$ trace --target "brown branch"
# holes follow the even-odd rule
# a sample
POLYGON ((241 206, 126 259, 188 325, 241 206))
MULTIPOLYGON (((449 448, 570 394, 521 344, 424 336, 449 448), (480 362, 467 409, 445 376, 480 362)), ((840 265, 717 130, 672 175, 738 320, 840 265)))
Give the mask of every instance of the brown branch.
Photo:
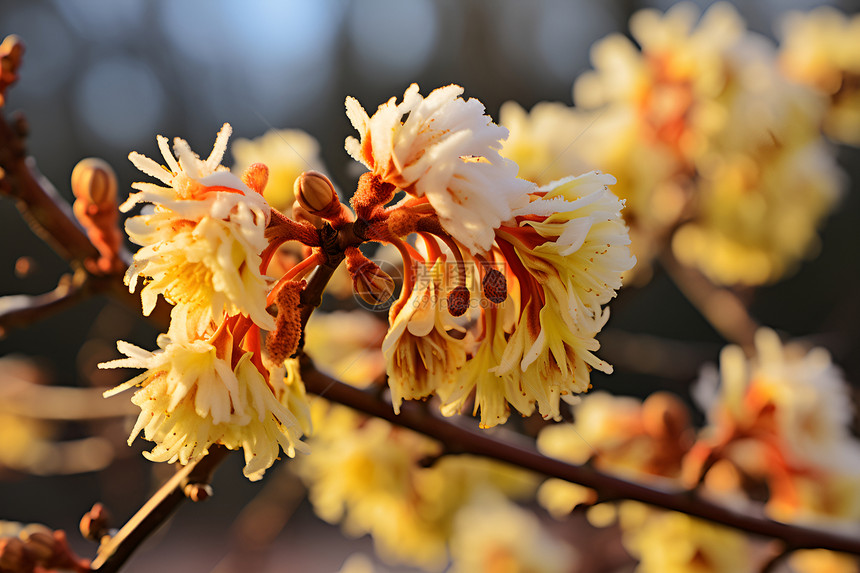
POLYGON ((68 205, 36 170, 35 163, 26 153, 25 138, 28 128, 20 115, 11 127, 2 113, 0 115, 0 167, 3 173, 3 185, 0 185, 0 192, 6 193, 16 200, 16 205, 31 229, 60 255, 74 266, 81 266, 86 259, 98 259, 99 253, 84 231, 74 218, 68 205))
POLYGON ((186 497, 185 490, 189 484, 207 484, 216 468, 226 458, 230 451, 222 446, 216 445, 211 447, 208 454, 198 460, 183 467, 151 497, 131 519, 112 537, 103 543, 91 565, 92 570, 105 573, 117 572, 136 548, 156 529, 168 519, 186 497))
POLYGON ((431 414, 418 403, 410 402, 403 404, 400 415, 395 415, 390 405, 371 394, 340 382, 318 371, 306 357, 302 366, 302 377, 308 391, 367 414, 416 431, 461 451, 502 461, 552 477, 579 484, 596 490, 601 498, 636 500, 659 508, 676 511, 757 535, 781 540, 790 549, 820 548, 860 555, 860 539, 847 537, 826 531, 772 521, 766 518, 740 513, 702 499, 687 490, 665 491, 620 479, 587 466, 572 465, 540 454, 533 445, 521 446, 495 439, 488 432, 480 432, 454 424, 431 414))
POLYGON ((746 306, 736 294, 727 288, 722 288, 714 284, 697 270, 682 265, 666 250, 660 258, 661 263, 674 283, 707 321, 727 340, 741 346, 750 355, 754 350, 754 337, 759 325, 750 315, 746 306))
POLYGON ((35 322, 72 306, 85 299, 89 296, 84 273, 78 272, 74 276, 63 275, 55 289, 45 294, 33 296, 27 295, 12 295, 0 297, 0 336, 6 335, 13 328, 30 326, 35 322))

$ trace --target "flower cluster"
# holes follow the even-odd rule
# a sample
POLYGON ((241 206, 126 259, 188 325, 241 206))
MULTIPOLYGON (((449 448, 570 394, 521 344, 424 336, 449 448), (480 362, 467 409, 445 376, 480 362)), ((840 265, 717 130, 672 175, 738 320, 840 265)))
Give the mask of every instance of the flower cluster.
POLYGON ((413 84, 398 105, 393 98, 370 116, 353 100, 347 100, 348 115, 362 138, 348 138, 347 151, 370 168, 352 202, 358 216, 368 221, 373 233, 402 250, 405 272, 403 294, 390 310, 391 327, 383 345, 395 410, 403 399, 439 396, 444 415, 459 413, 474 396, 474 412, 481 411, 481 425, 486 428, 506 421, 512 407, 528 416, 537 408, 544 417, 558 419, 560 399, 589 390, 591 368, 611 373, 611 367, 593 355, 599 346, 595 339, 609 315, 603 306, 616 294, 623 274, 633 266, 626 226, 619 215, 623 205, 608 189, 616 180, 598 172, 563 178, 539 187, 517 177, 517 165, 497 154, 508 131, 492 123, 477 100, 462 100, 459 86, 442 87, 423 99, 413 84), (413 234, 422 238, 423 254, 403 240, 413 234), (408 196, 395 206, 382 209, 400 189, 408 196))
POLYGON ((429 467, 421 466, 421 460, 441 454, 439 444, 412 432, 392 425, 381 419, 367 418, 347 408, 321 401, 314 402, 313 412, 316 431, 310 442, 313 454, 297 459, 294 467, 309 488, 309 498, 317 514, 326 521, 341 524, 347 534, 355 536, 371 533, 378 553, 387 561, 412 564, 438 569, 446 562, 449 543, 462 508, 479 492, 521 497, 532 492, 534 480, 528 473, 493 462, 467 456, 444 457, 429 467))
POLYGON ((200 159, 183 139, 175 139, 172 153, 166 138, 157 137, 166 167, 136 152, 129 157, 139 169, 164 184, 134 183, 136 191, 121 207, 124 212, 141 202, 151 203, 154 208, 125 222, 130 239, 141 246, 126 274, 126 282, 133 293, 142 277, 141 297, 145 316, 155 308, 159 294, 172 305, 170 330, 158 338, 158 351, 150 352, 121 341, 117 348, 128 357, 99 365, 103 368, 142 368, 146 371, 104 394, 111 395, 138 385, 132 401, 142 409, 129 440, 140 434, 157 445, 146 456, 154 461, 187 463, 203 456, 214 443, 245 451, 245 476, 258 480, 283 450, 290 456, 305 446, 300 440, 307 415, 302 385, 295 374, 296 364, 288 363, 292 375, 285 375, 286 366, 283 360, 266 365, 260 343, 260 330, 276 331, 276 320, 266 309, 276 291, 270 288, 261 254, 269 244, 264 233, 272 215, 262 193, 266 180, 266 167, 258 164, 249 168, 243 181, 220 164, 232 129, 225 123, 207 160, 200 159))
MULTIPOLYGON (((473 400, 484 428, 505 422, 512 406, 526 416, 536 409, 546 418, 560 418, 560 401, 589 390, 591 368, 611 373, 611 367, 593 354, 600 347, 595 338, 608 318, 607 305, 621 285, 622 275, 633 266, 626 226, 621 218, 622 202, 608 190, 615 178, 598 172, 563 178, 541 187, 517 177, 518 165, 498 154, 508 130, 493 123, 478 100, 462 100, 459 86, 439 88, 424 98, 413 84, 398 104, 393 98, 370 117, 352 97, 347 99, 347 114, 361 137, 347 139, 346 150, 371 170, 360 177, 351 210, 341 203, 332 183, 318 171, 297 174, 281 162, 275 166, 295 181, 292 195, 277 188, 278 197, 295 197, 291 218, 269 205, 264 196, 269 176, 268 166, 252 162, 239 177, 221 165, 231 128, 225 124, 208 159, 200 159, 182 139, 157 138, 166 166, 133 152, 131 162, 162 184, 136 183, 122 211, 147 202, 153 207, 125 222, 130 239, 141 246, 124 278, 132 293, 140 287, 144 315, 152 313, 160 296, 173 306, 169 331, 158 339, 159 350, 151 353, 121 341, 117 348, 128 357, 100 365, 104 368, 143 368, 144 372, 106 394, 140 386, 132 400, 142 411, 132 432, 156 443, 148 458, 185 464, 204 455, 213 443, 245 451, 247 476, 257 480, 283 450, 290 456, 304 447, 300 435, 309 431, 310 420, 296 361, 309 315, 303 279, 311 270, 344 260, 355 291, 369 305, 386 302, 395 290, 395 281, 357 248, 367 240, 393 245, 404 263, 404 279, 399 300, 391 307, 382 347, 395 413, 404 401, 438 396, 443 414, 453 415, 473 400), (407 197, 389 206, 401 190, 407 197), (281 258, 286 245, 296 246, 281 258)), ((236 149, 246 165, 255 144, 245 142, 236 149)))
MULTIPOLYGON (((546 454, 575 463, 590 463, 609 472, 666 486, 699 487, 702 493, 735 507, 752 511, 765 490, 764 510, 772 519, 810 524, 856 534, 860 508, 860 443, 850 432, 852 409, 846 383, 824 349, 806 350, 796 343, 783 345, 774 331, 762 328, 756 335, 756 355, 748 360, 738 346, 727 346, 721 354, 720 367, 704 369, 694 395, 707 414, 706 426, 696 430, 682 401, 664 393, 653 394, 641 403, 635 399, 596 393, 585 397, 574 409, 574 423, 551 426, 541 430, 537 445, 546 454)), ((626 548, 639 559, 641 571, 673 571, 702 570, 716 573, 749 570, 757 549, 743 534, 675 513, 663 512, 630 501, 615 505, 598 505, 588 508, 588 519, 599 527, 618 520, 626 548)), ((540 486, 537 500, 558 518, 569 514, 576 506, 596 503, 595 491, 552 478, 540 486)), ((825 552, 798 553, 799 570, 818 570, 827 562, 841 563, 841 558, 825 552)))
MULTIPOLYGON (((573 89, 576 107, 542 102, 527 114, 515 104, 506 104, 501 122, 512 130, 502 154, 520 163, 524 174, 542 184, 550 174, 563 169, 599 169, 612 173, 618 180, 615 191, 629 202, 625 215, 631 227, 632 247, 640 262, 636 275, 645 279, 649 262, 667 245, 681 262, 696 267, 716 283, 756 285, 775 281, 787 274, 816 247, 818 225, 835 205, 841 186, 841 174, 819 129, 827 108, 812 90, 789 80, 780 71, 776 46, 750 32, 730 4, 716 3, 700 18, 693 5, 681 2, 664 14, 648 9, 634 14, 629 29, 638 45, 617 33, 595 44, 591 56, 595 69, 577 78, 573 89)), ((784 51, 785 67, 810 54, 807 42, 796 34, 799 49, 784 51)), ((832 76, 851 77, 851 70, 831 58, 832 76)), ((846 60, 845 41, 835 45, 846 60)), ((790 21, 792 29, 802 26, 797 18, 790 21)))

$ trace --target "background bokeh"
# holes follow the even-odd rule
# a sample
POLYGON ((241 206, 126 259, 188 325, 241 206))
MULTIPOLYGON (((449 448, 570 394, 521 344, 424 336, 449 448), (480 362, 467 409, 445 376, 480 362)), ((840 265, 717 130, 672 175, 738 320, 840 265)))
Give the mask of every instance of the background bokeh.
MULTIPOLYGON (((570 104, 573 79, 589 67, 588 50, 595 41, 616 30, 625 33, 629 15, 645 5, 666 9, 672 2, 605 1, 384 0, 228 1, 36 0, 0 2, 0 35, 20 34, 27 47, 21 81, 11 90, 7 110, 22 110, 30 121, 30 151, 63 197, 70 198, 69 176, 75 163, 87 156, 103 157, 116 168, 122 195, 140 175, 125 158, 132 149, 157 158, 155 134, 185 137, 195 150, 208 150, 221 123, 231 122, 236 137, 257 137, 272 128, 302 128, 321 141, 323 160, 340 189, 350 190, 362 169, 343 152, 343 139, 353 131, 343 112, 344 97, 352 94, 369 110, 418 81, 423 93, 452 82, 464 86, 466 96, 480 99, 494 118, 503 102, 514 99, 527 108, 544 99, 570 104)), ((851 179, 842 203, 823 229, 821 254, 783 282, 741 294, 752 297, 752 313, 764 324, 827 347, 853 384, 860 382, 860 299, 857 295, 860 278, 860 152, 841 147, 838 160, 851 179)), ((623 291, 613 307, 602 356, 618 368, 613 377, 596 377, 595 386, 639 396, 660 388, 684 392, 703 361, 714 360, 723 342, 659 270, 648 286, 623 291), (671 356, 627 352, 627 333, 642 333, 681 342, 659 346, 671 356), (629 364, 647 355, 654 364, 629 364)), ((102 300, 94 300, 0 340, 0 355, 25 354, 47 368, 54 384, 77 386, 108 383, 90 378, 91 366, 110 352, 113 339, 122 338, 152 349, 156 332, 130 311, 102 300)), ((97 500, 104 500, 122 520, 143 502, 152 484, 150 464, 140 456, 140 440, 109 471, 62 477, 0 476, 0 518, 41 522, 75 531, 78 517, 97 500)), ((219 472, 216 500, 195 509, 186 508, 162 539, 134 559, 128 571, 146 571, 169 563, 174 570, 209 571, 227 554, 230 523, 260 486, 244 481, 235 459, 219 472)), ((30 232, 10 200, 0 202, 0 295, 46 292, 55 286, 67 265, 30 232), (15 276, 15 262, 29 256, 37 265, 26 277, 15 276)), ((346 555, 369 544, 342 539, 335 527, 322 525, 304 505, 282 534, 276 559, 290 560, 295 570, 335 571, 346 555)), ((821 2, 769 0, 735 3, 751 29, 772 37, 782 14, 791 9, 809 9, 821 2)), ((831 2, 845 13, 857 12, 858 2, 831 2)), ((85 434, 86 428, 67 424, 67 438, 85 434)), ((75 543, 85 554, 93 548, 75 543)), ((126 429, 115 429, 122 440, 126 429)))

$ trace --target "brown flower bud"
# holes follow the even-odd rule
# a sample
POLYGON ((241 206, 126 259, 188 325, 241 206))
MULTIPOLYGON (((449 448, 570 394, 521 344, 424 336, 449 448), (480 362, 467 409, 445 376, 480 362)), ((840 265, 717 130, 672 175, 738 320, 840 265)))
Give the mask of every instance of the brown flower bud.
POLYGON ((23 542, 28 553, 36 563, 44 564, 50 562, 56 555, 59 548, 57 543, 52 533, 48 529, 41 526, 27 526, 19 535, 23 542))
POLYGON ((461 285, 454 288, 449 294, 447 298, 449 312, 453 317, 458 317, 464 314, 469 309, 470 294, 468 289, 464 286, 461 285))
POLYGON ((295 180, 294 189, 297 201, 310 213, 322 216, 339 213, 340 209, 338 197, 332 184, 326 176, 316 171, 308 171, 303 173, 295 180))
POLYGON ((0 538, 0 570, 16 572, 21 571, 32 571, 34 565, 32 557, 27 550, 23 541, 16 537, 0 538))
POLYGON ((297 200, 293 202, 292 211, 292 217, 295 221, 308 223, 317 228, 323 228, 323 219, 316 215, 311 213, 302 206, 300 202, 297 200))
POLYGON ((111 516, 105 507, 100 503, 96 503, 89 512, 85 513, 80 522, 79 528, 83 536, 87 539, 98 542, 108 532, 110 524, 111 516))
POLYGON ((496 269, 489 269, 486 272, 482 281, 482 286, 485 297, 492 302, 496 304, 502 303, 507 297, 506 277, 503 273, 496 269))
POLYGON ((213 495, 214 491, 211 485, 203 483, 187 483, 183 489, 185 495, 194 502, 204 501, 213 495))
POLYGON ((253 163, 242 174, 241 179, 249 188, 261 195, 263 195, 269 176, 269 169, 264 163, 253 163))
POLYGON ((645 431, 650 435, 656 438, 668 438, 679 439, 690 426, 690 420, 687 408, 677 397, 665 392, 658 392, 650 395, 643 403, 642 410, 642 421, 645 431))
POLYGON ((72 192, 77 198, 99 206, 113 205, 116 201, 117 187, 117 179, 114 171, 108 163, 98 158, 89 158, 79 161, 72 172, 71 181, 72 192))
POLYGON ((360 267, 352 276, 354 292, 360 296, 367 303, 373 305, 378 305, 386 302, 393 296, 396 286, 395 281, 385 272, 380 269, 375 263, 368 261, 368 263, 360 267))

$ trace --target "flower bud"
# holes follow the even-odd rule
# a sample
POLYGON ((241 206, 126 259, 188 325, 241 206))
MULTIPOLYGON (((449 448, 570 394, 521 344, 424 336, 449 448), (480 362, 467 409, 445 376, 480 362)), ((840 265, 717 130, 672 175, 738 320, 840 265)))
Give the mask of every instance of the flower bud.
POLYGON ((27 550, 23 541, 16 537, 0 538, 0 570, 5 571, 25 571, 28 566, 32 568, 32 558, 27 550))
POLYGON ((317 228, 323 227, 323 220, 318 216, 311 213, 304 208, 298 200, 295 200, 292 206, 292 217, 295 221, 308 223, 317 228))
POLYGON ((316 171, 308 171, 301 174, 294 183, 294 188, 296 199, 309 213, 325 217, 328 215, 340 213, 339 200, 332 184, 326 176, 316 171))
POLYGON ((394 280, 371 261, 367 260, 366 262, 351 272, 353 283, 354 292, 360 296, 367 303, 373 305, 378 305, 386 302, 393 296, 396 286, 394 280))
POLYGON ((449 294, 447 298, 449 312, 452 316, 457 317, 461 316, 468 310, 469 306, 470 294, 468 289, 464 286, 461 285, 454 288, 449 294))
POLYGON ((83 536, 87 539, 98 542, 108 532, 110 520, 110 515, 106 508, 100 503, 96 503, 89 512, 85 513, 80 522, 79 528, 83 536))
POLYGON ((183 489, 184 495, 194 502, 199 502, 204 501, 213 495, 214 491, 211 485, 204 483, 187 483, 183 489))
POLYGON ((650 435, 656 438, 680 438, 690 425, 689 413, 685 405, 677 397, 665 392, 658 392, 650 395, 643 403, 642 410, 642 421, 645 431, 650 435))
POLYGON ((56 555, 58 548, 56 540, 50 531, 46 528, 40 526, 34 527, 29 526, 23 530, 19 536, 23 541, 27 551, 36 562, 43 564, 49 562, 56 555))
POLYGON ((264 163, 253 163, 242 173, 241 180, 251 189, 261 195, 263 195, 269 176, 269 169, 264 163))
POLYGON ((503 273, 496 269, 489 269, 486 272, 482 281, 482 286, 483 292, 486 298, 496 304, 502 303, 507 297, 506 277, 503 273))
POLYGON ((72 191, 76 198, 83 200, 98 206, 112 205, 116 201, 117 187, 117 179, 114 171, 108 163, 98 158, 88 158, 78 162, 72 173, 71 180, 72 191))

